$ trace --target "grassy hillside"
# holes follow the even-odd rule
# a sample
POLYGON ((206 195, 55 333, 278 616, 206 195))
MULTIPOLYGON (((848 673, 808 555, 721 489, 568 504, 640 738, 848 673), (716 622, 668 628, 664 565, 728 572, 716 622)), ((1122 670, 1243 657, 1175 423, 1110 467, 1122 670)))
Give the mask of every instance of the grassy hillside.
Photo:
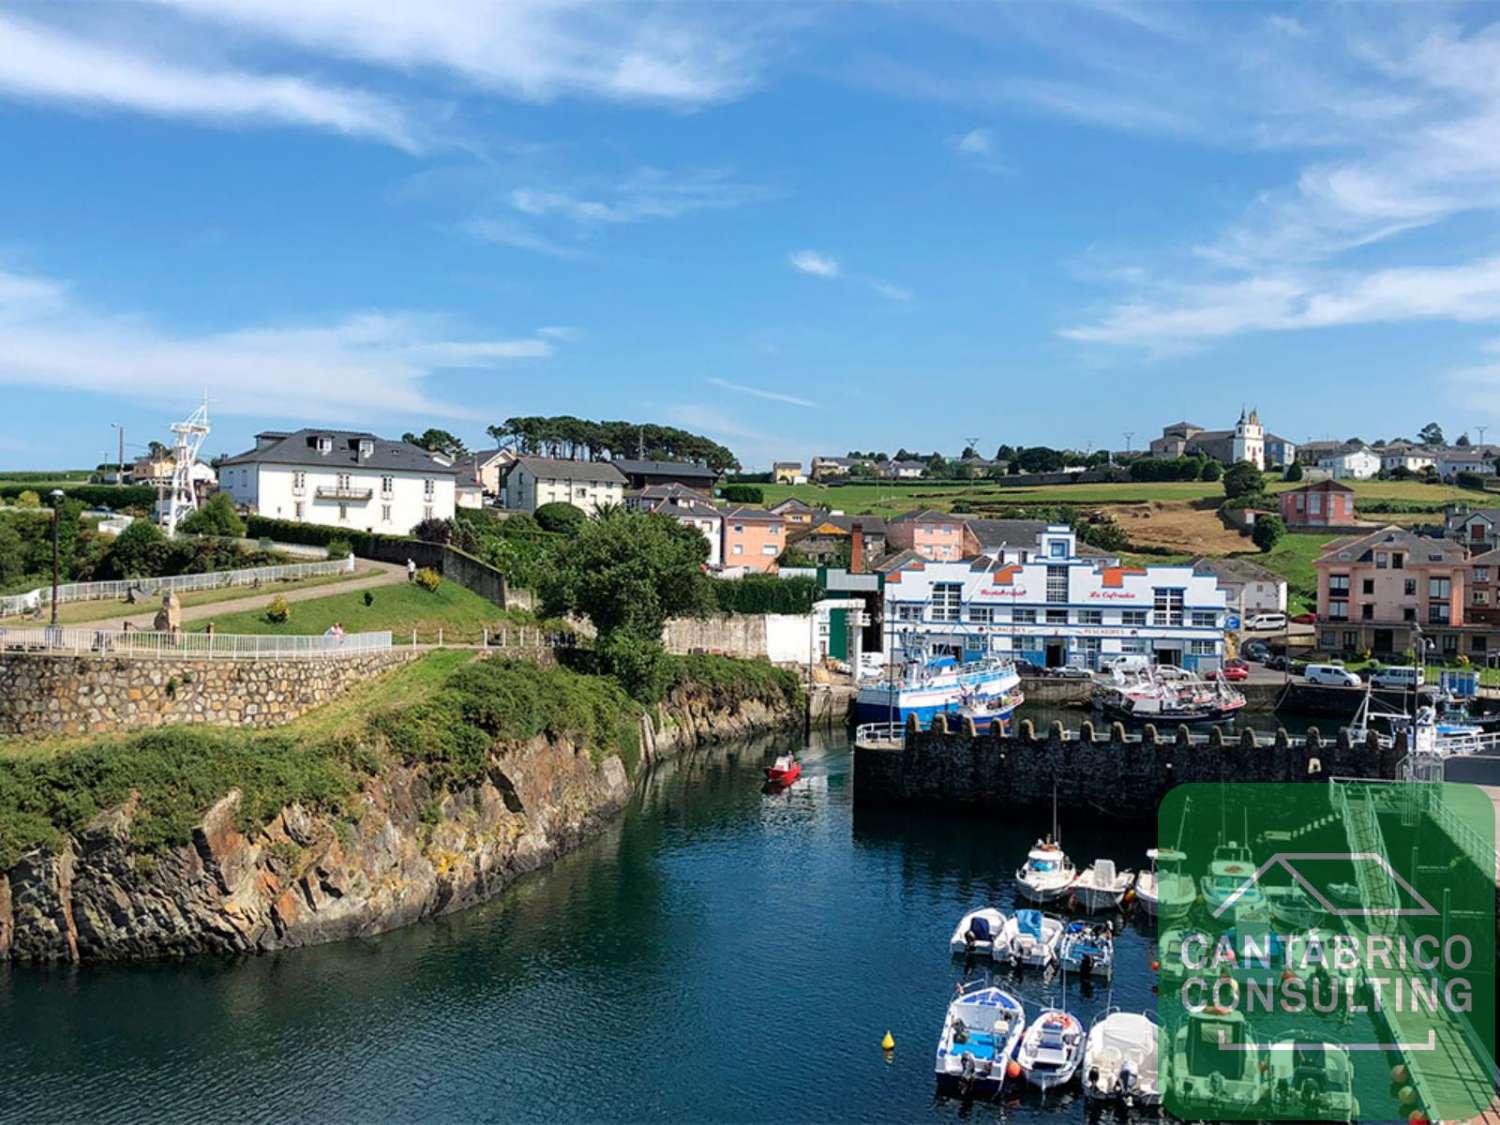
POLYGON ((1328 543, 1342 536, 1322 534, 1298 534, 1287 534, 1269 553, 1249 552, 1244 557, 1282 576, 1288 582, 1288 613, 1295 614, 1314 611, 1316 607, 1317 576, 1313 563, 1324 551, 1328 543))

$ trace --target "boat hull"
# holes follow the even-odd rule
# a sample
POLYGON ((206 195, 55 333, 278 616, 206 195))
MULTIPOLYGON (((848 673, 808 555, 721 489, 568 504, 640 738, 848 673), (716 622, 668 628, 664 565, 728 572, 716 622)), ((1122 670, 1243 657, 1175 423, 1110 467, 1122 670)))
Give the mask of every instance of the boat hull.
POLYGON ((767 767, 765 771, 767 784, 775 786, 783 786, 792 784, 800 777, 801 769, 800 762, 787 769, 777 769, 773 767, 767 767))

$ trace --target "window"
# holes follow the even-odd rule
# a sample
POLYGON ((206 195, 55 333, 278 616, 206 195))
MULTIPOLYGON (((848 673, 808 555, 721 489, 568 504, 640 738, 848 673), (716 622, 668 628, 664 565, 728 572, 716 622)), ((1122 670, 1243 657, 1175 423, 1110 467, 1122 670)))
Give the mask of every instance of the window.
POLYGON ((1103 612, 1100 610, 1080 610, 1078 616, 1078 624, 1083 625, 1103 625, 1103 612))
POLYGON ((1067 545, 1065 540, 1054 540, 1049 543, 1049 553, 1051 558, 1067 558, 1067 545))
POLYGON ((348 505, 345 503, 338 503, 338 520, 341 522, 346 522, 348 518, 348 505))
POLYGON ((1153 624, 1157 626, 1180 626, 1183 622, 1183 609, 1184 591, 1180 588, 1154 588, 1153 624))
POLYGON ((1403 569, 1404 565, 1404 555, 1399 552, 1394 552, 1391 557, 1391 565, 1392 569, 1403 569))
POLYGON ((1120 651, 1124 654, 1137 654, 1146 652, 1146 642, 1139 638, 1123 638, 1120 643, 1120 651))
POLYGON ((761 549, 763 555, 770 556, 776 556, 779 552, 777 547, 773 544, 764 544, 761 549))
POLYGON ((424 497, 430 498, 434 496, 435 492, 435 481, 429 478, 424 480, 423 485, 424 497))
POLYGON ((735 533, 743 533, 744 529, 744 524, 737 524, 732 526, 735 533))
POLYGON ((1473 575, 1474 581, 1480 583, 1489 583, 1489 566, 1478 566, 1474 568, 1473 575))
POLYGON ((1389 557, 1387 552, 1380 551, 1375 553, 1375 564, 1377 569, 1388 569, 1389 557))
POLYGON ((1459 637, 1455 634, 1445 634, 1442 638, 1442 650, 1445 655, 1455 655, 1458 651, 1458 643, 1459 637))
POLYGON ((339 473, 336 478, 336 486, 339 491, 348 491, 351 487, 351 477, 349 474, 339 473))
POLYGON ((1215 654, 1216 650, 1216 642, 1211 640, 1194 640, 1189 642, 1189 650, 1190 654, 1202 656, 1210 656, 1215 654))
POLYGON ((1417 619, 1417 613, 1415 607, 1408 606, 1403 608, 1403 620, 1407 622, 1415 622, 1417 619))
POLYGON ((1301 493, 1295 494, 1295 510, 1298 512, 1303 512, 1305 505, 1305 496, 1301 493))
POLYGON ((1330 595, 1339 594, 1347 595, 1349 588, 1349 575, 1345 575, 1333 574, 1329 576, 1328 585, 1330 595))
POLYGON ((299 521, 304 520, 304 502, 300 501, 297 501, 294 506, 294 518, 299 521))
POLYGON ((1343 637, 1343 649, 1347 651, 1352 651, 1358 649, 1359 639, 1359 634, 1355 631, 1344 631, 1342 635, 1343 637))
POLYGON ((1322 497, 1321 494, 1315 493, 1309 495, 1309 514, 1320 514, 1322 497))
POLYGON ((1046 611, 1045 620, 1047 624, 1060 624, 1064 625, 1068 624, 1068 611, 1064 609, 1058 610, 1050 609, 1046 611))
POLYGON ((392 520, 392 506, 388 504, 383 504, 381 507, 381 520, 388 523, 392 520))
POLYGON ((1319 646, 1324 649, 1333 649, 1337 647, 1337 633, 1332 630, 1322 630, 1319 635, 1319 646))
POLYGON ((1470 648, 1471 652, 1480 653, 1487 651, 1487 637, 1480 635, 1470 637, 1470 648))
POLYGON ((1364 578, 1361 584, 1361 591, 1363 595, 1373 595, 1375 591, 1375 584, 1373 578, 1364 578))
POLYGON ((1194 627, 1207 628, 1212 628, 1217 626, 1218 620, 1218 616, 1216 612, 1210 611, 1194 611, 1191 615, 1191 623, 1194 627))
POLYGON ((434 515, 434 510, 432 505, 424 505, 423 510, 423 520, 431 520, 434 515))
POLYGON ((294 471, 292 483, 294 492, 300 492, 305 489, 306 479, 306 474, 302 471, 294 471))
POLYGON ((1048 565, 1046 579, 1046 601, 1053 603, 1066 602, 1068 598, 1068 566, 1054 566, 1048 565))
POLYGON ((1373 613, 1374 611, 1374 605, 1366 603, 1361 606, 1361 619, 1365 621, 1370 621, 1374 619, 1373 613))
POLYGON ((1415 597, 1417 593, 1417 583, 1415 579, 1404 579, 1404 595, 1410 597, 1415 597))
POLYGON ((1148 621, 1146 610, 1124 610, 1121 615, 1121 624, 1128 627, 1145 627, 1148 621))
POLYGON ((731 554, 735 555, 739 555, 743 554, 743 544, 737 543, 733 545, 731 554))
POLYGON ((992 623, 993 615, 992 607, 986 606, 971 606, 969 610, 969 618, 971 622, 978 624, 988 624, 992 623))
POLYGON ((1445 602, 1432 602, 1429 606, 1428 622, 1432 624, 1447 624, 1450 620, 1450 606, 1445 602))
POLYGON ((920 605, 908 604, 900 604, 896 607, 897 611, 897 620, 904 622, 920 622, 922 614, 922 609, 920 605))
POLYGON ((1037 611, 1034 609, 1014 609, 1012 612, 1012 622, 1016 624, 1037 624, 1037 611))
POLYGON ((1328 606, 1328 617, 1332 620, 1339 621, 1348 619, 1348 601, 1341 599, 1337 600, 1330 599, 1328 606))
POLYGON ((955 622, 960 620, 962 585, 958 583, 938 583, 933 585, 932 620, 955 622))
POLYGON ((1451 579, 1444 577, 1430 577, 1428 594, 1429 598, 1446 599, 1450 597, 1451 591, 1451 579))
POLYGON ((384 496, 390 496, 393 494, 394 480, 392 476, 388 475, 384 475, 381 479, 381 491, 384 496))
POLYGON ((1488 604, 1488 591, 1476 590, 1473 591, 1473 604, 1482 606, 1488 604))

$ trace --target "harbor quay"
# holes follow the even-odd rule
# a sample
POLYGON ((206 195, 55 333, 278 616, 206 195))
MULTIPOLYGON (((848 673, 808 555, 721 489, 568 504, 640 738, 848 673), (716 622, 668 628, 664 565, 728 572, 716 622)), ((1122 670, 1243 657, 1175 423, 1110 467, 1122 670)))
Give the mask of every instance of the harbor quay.
POLYGON ((1282 729, 1269 736, 1248 730, 1229 736, 1216 727, 1196 734, 1183 725, 1168 733, 1148 724, 1140 733, 1128 733, 1121 723, 1099 728, 1086 719, 1075 733, 1056 722, 1040 734, 1029 719, 1016 723, 1012 734, 980 733, 940 716, 925 728, 913 722, 901 731, 862 732, 853 750, 856 802, 866 805, 914 805, 1009 809, 1056 800, 1063 808, 1090 809, 1119 819, 1153 821, 1161 798, 1176 785, 1192 782, 1325 782, 1334 777, 1393 779, 1406 752, 1404 735, 1384 745, 1372 735, 1363 741, 1352 739, 1346 729, 1329 738, 1314 729, 1295 737, 1282 729))

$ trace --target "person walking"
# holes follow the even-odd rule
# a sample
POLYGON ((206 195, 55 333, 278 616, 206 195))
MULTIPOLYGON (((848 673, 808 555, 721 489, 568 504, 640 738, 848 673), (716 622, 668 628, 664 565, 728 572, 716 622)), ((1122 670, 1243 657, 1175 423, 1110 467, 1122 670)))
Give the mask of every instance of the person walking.
POLYGON ((415 581, 417 567, 415 561, 409 557, 406 563, 407 574, 409 583, 415 581))

